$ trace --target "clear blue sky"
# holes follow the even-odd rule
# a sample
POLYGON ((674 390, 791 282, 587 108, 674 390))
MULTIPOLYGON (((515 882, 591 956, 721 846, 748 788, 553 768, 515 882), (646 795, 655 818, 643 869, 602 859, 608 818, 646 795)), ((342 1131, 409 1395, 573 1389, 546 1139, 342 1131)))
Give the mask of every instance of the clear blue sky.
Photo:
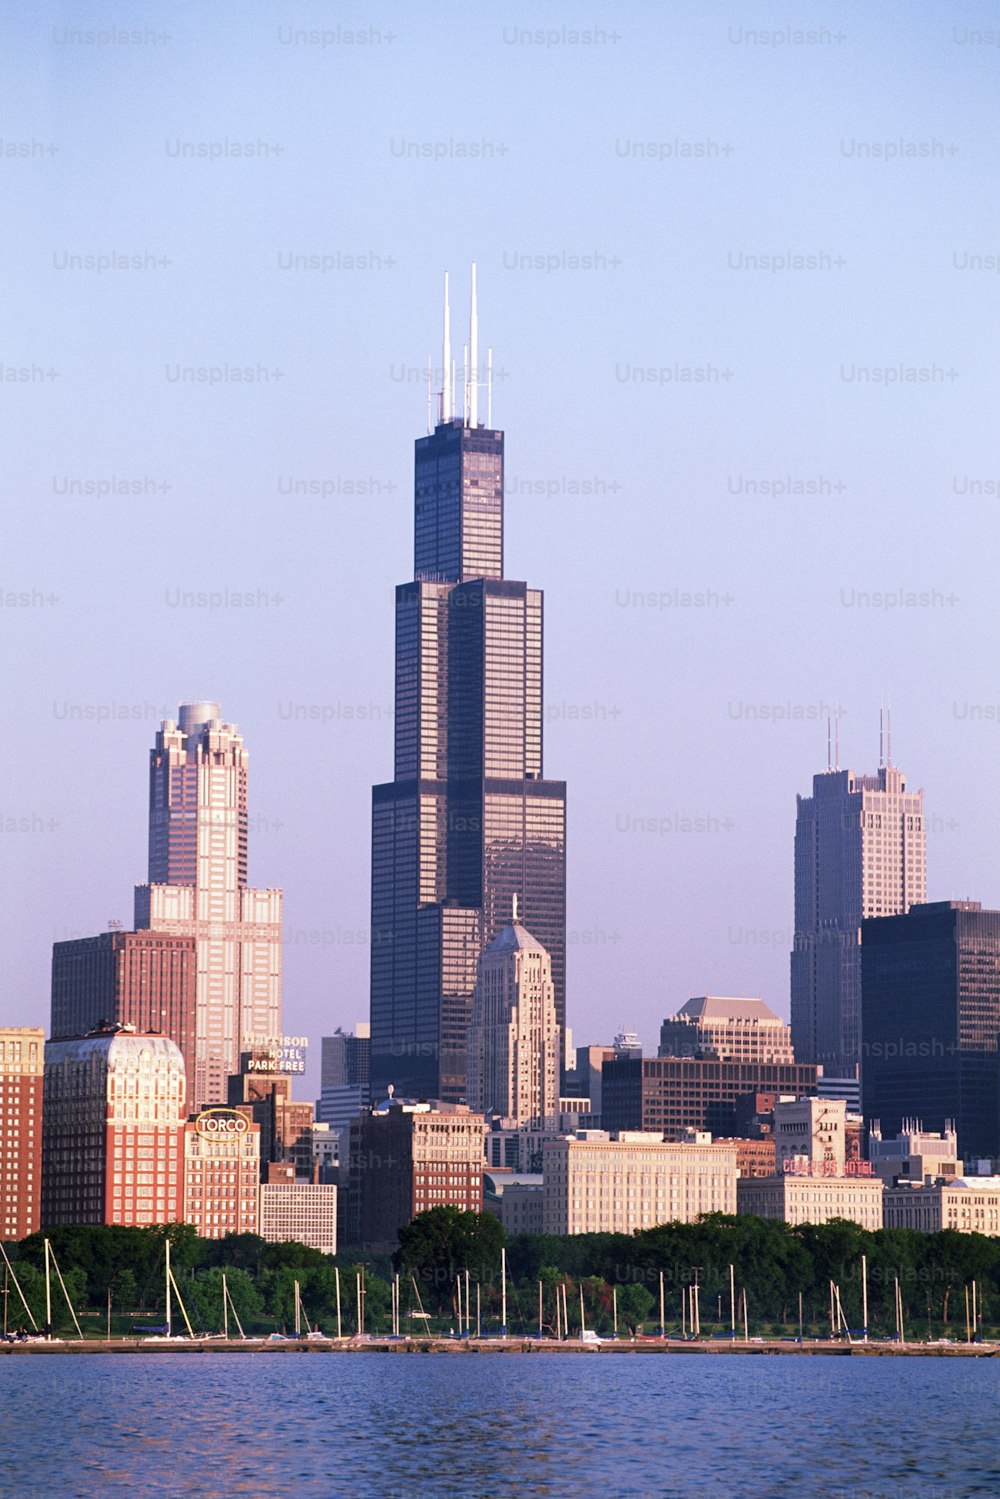
POLYGON ((131 887, 145 876, 147 754, 160 716, 185 698, 218 697, 252 750, 251 880, 286 890, 285 1026, 318 1036, 367 1015, 369 786, 392 775, 393 586, 411 576, 412 441, 426 425, 420 370, 438 344, 441 271, 451 269, 462 320, 470 260, 479 261, 481 326, 498 368, 493 419, 508 432, 507 572, 546 590, 546 773, 569 784, 569 1016, 578 1043, 629 1027, 653 1048, 660 1019, 694 993, 759 994, 787 1015, 795 797, 826 764, 826 704, 842 705, 841 763, 876 767, 880 692, 893 696, 895 758, 927 793, 930 895, 1000 902, 996 636, 998 211, 997 14, 988 4, 667 5, 414 7, 251 3, 12 5, 0 24, 4 94, 0 245, 7 285, 0 396, 5 432, 3 858, 3 1022, 47 1024, 51 941, 131 919, 131 887), (267 382, 184 383, 178 367, 272 372, 267 382), (230 591, 252 607, 184 605, 178 595, 230 591), (86 256, 139 256, 140 269, 71 268, 86 256), (140 494, 73 492, 108 479, 137 484, 140 494), (293 256, 327 257, 328 271, 286 268, 293 256), (85 38, 115 23, 141 40, 85 38), (294 480, 319 481, 317 495, 286 493, 294 480))

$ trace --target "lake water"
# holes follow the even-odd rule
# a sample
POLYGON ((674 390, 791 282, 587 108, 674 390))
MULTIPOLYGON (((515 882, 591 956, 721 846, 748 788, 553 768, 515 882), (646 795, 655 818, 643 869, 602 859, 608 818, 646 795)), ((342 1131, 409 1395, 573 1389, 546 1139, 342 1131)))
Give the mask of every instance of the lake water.
POLYGON ((1000 1494, 1000 1360, 650 1355, 171 1355, 0 1357, 0 1495, 59 1499, 164 1496, 353 1496, 389 1499, 440 1496, 601 1496, 827 1496, 836 1499, 918 1499, 1000 1494))

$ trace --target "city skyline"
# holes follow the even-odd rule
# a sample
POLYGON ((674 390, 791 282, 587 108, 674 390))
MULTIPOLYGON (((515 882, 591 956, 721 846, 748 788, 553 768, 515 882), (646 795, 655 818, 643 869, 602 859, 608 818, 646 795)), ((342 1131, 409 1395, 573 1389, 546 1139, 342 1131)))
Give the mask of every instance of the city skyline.
MULTIPOLYGON (((410 571, 411 436, 424 425, 426 363, 441 271, 475 261, 494 352, 494 420, 507 431, 506 572, 544 582, 547 600, 545 753, 572 790, 567 935, 571 1027, 581 1043, 636 1028, 651 1052, 660 1021, 693 994, 758 994, 787 1017, 795 800, 826 763, 826 713, 841 706, 841 762, 865 771, 876 763, 879 699, 892 694, 896 757, 928 799, 928 898, 1000 902, 993 864, 1000 799, 992 774, 1000 705, 988 650, 999 623, 990 567, 996 503, 991 257, 998 168, 991 49, 955 38, 945 13, 898 25, 889 11, 842 5, 843 42, 766 49, 692 5, 632 7, 613 45, 544 48, 512 42, 488 12, 447 25, 387 3, 382 23, 396 40, 364 51, 280 43, 272 12, 251 3, 234 34, 221 15, 171 18, 169 45, 107 51, 115 88, 93 70, 94 48, 54 44, 23 6, 5 30, 4 65, 51 86, 13 84, 11 138, 43 149, 10 163, 12 314, 2 389, 20 439, 8 474, 15 505, 2 593, 10 650, 3 845, 11 871, 0 898, 0 937, 12 963, 5 1023, 45 1023, 51 943, 130 920, 131 883, 145 863, 146 787, 124 776, 180 699, 219 698, 254 748, 250 881, 285 888, 285 1023, 314 1037, 367 1015, 369 787, 392 764, 392 590, 410 571), (186 146, 230 140, 281 146, 281 154, 199 159, 186 146), (108 250, 139 258, 139 269, 97 270, 108 250), (439 96, 425 88, 433 71, 453 81, 439 96)), ((972 4, 962 21, 993 25, 988 6, 972 4)))

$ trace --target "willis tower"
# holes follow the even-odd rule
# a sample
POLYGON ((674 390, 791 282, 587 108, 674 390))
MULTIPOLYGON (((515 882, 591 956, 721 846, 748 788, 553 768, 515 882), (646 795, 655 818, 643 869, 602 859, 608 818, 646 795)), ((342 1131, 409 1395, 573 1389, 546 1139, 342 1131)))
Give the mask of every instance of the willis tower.
POLYGON ((394 780, 372 788, 371 1074, 373 1099, 393 1083, 397 1095, 460 1102, 465 1096, 467 1036, 479 954, 511 918, 515 895, 523 923, 550 953, 559 1033, 565 1025, 565 783, 542 778, 542 661, 543 601, 541 591, 503 576, 504 433, 492 427, 491 374, 479 378, 475 266, 472 270, 470 335, 462 368, 462 415, 456 414, 456 371, 452 358, 447 275, 445 281, 442 381, 436 425, 415 444, 415 580, 396 587, 394 780), (487 421, 478 422, 481 385, 487 389, 487 421))

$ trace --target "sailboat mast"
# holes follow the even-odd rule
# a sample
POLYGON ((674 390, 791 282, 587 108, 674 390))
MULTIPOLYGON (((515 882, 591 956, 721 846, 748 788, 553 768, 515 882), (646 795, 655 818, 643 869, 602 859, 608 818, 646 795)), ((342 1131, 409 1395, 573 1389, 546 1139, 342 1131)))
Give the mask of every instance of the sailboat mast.
POLYGON ((227 1341, 229 1336, 228 1313, 228 1297, 226 1273, 222 1272, 222 1279, 223 1302, 224 1324, 224 1336, 227 1341))
POLYGON ((172 1332, 171 1282, 170 1255, 170 1241, 168 1236, 165 1241, 166 1287, 166 1315, 167 1337, 171 1336, 172 1332))
POLYGON ((501 1335, 507 1337, 507 1298, 506 1275, 506 1252, 505 1247, 501 1247, 501 1254, 502 1280, 502 1302, 501 1335))
POLYGON ((51 1339, 52 1331, 51 1290, 50 1259, 50 1244, 48 1238, 44 1239, 45 1276, 46 1290, 46 1336, 51 1339))

